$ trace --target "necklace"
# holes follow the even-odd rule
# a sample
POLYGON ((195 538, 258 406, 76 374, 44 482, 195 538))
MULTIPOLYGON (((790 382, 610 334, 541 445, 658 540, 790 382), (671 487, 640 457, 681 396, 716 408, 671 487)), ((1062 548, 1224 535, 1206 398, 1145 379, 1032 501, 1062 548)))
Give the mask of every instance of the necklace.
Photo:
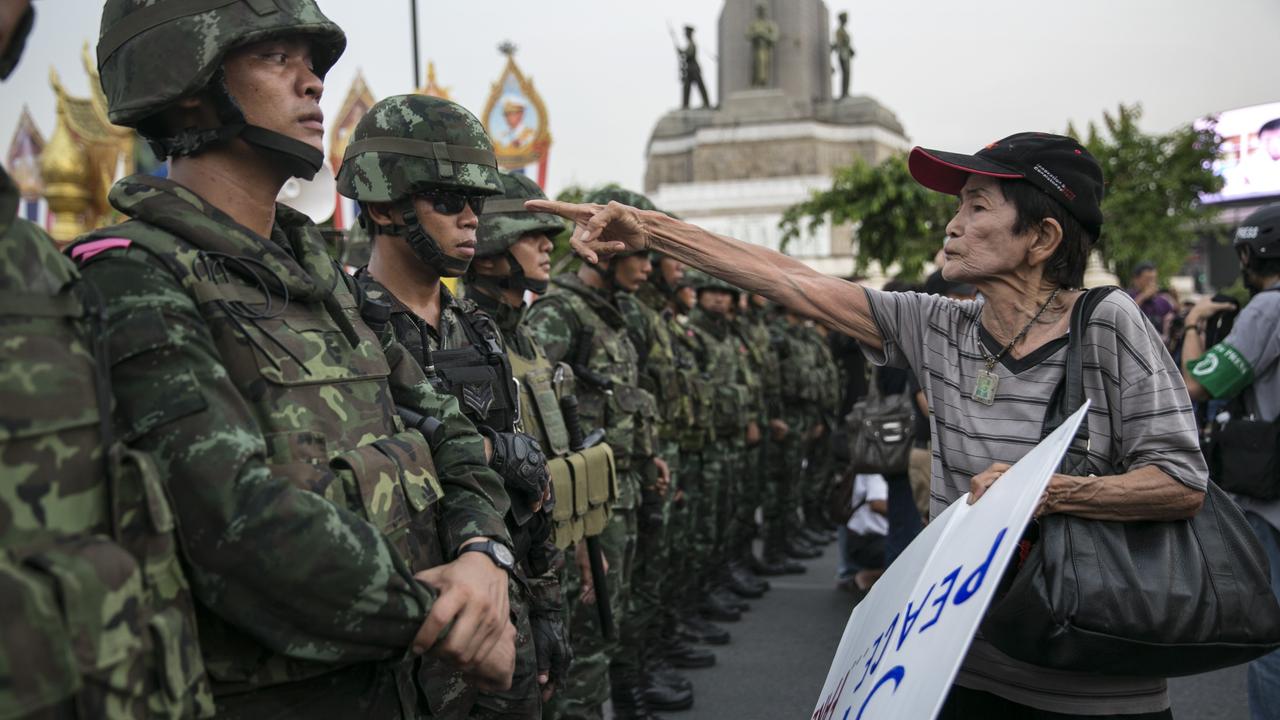
POLYGON ((985 369, 979 372, 977 377, 972 395, 973 399, 986 405, 991 406, 995 400, 998 383, 998 377, 994 370, 995 366, 1003 356, 1009 352, 1016 344, 1022 340, 1060 292, 1060 288, 1055 288, 1045 302, 1014 338, 994 357, 990 356, 980 338, 977 344, 980 351, 984 357, 986 364, 985 369))

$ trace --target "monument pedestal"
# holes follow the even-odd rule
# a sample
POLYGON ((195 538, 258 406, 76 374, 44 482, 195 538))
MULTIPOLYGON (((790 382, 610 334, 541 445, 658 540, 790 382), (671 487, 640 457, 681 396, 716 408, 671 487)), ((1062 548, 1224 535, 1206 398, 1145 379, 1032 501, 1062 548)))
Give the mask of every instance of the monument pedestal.
MULTIPOLYGON (((874 165, 911 148, 902 125, 890 109, 865 94, 832 101, 828 11, 822 0, 763 0, 781 35, 772 56, 771 87, 752 87, 750 74, 752 50, 746 31, 756 14, 757 0, 726 0, 720 20, 719 108, 713 110, 697 109, 669 111, 657 122, 648 145, 644 191, 660 207, 711 230, 777 249, 782 234, 777 225, 785 209, 810 197, 816 191, 828 189, 837 170, 860 160, 874 165)), ((844 272, 845 264, 831 260, 847 260, 853 239, 850 227, 833 228, 824 224, 812 232, 805 231, 786 250, 829 272, 844 272)))

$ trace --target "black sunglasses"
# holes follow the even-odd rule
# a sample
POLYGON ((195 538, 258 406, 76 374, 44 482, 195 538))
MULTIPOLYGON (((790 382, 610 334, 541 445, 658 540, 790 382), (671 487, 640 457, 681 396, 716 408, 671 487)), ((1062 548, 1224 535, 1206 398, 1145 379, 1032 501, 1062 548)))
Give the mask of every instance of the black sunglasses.
POLYGON ((475 214, 480 215, 483 211, 487 195, 468 195, 460 193, 443 191, 420 192, 418 195, 432 203, 433 209, 438 213, 445 215, 455 215, 463 211, 464 206, 469 205, 475 214))

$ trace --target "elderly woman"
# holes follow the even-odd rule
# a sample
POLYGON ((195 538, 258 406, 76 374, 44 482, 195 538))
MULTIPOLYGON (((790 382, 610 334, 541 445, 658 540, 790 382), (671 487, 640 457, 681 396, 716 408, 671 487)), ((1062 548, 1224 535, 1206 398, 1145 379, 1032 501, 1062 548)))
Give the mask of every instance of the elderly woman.
MULTIPOLYGON (((1069 319, 1081 287, 1087 257, 1101 230, 1103 181, 1100 165, 1074 139, 1039 133, 1019 133, 969 155, 913 149, 909 163, 913 176, 926 187, 958 197, 958 209, 946 229, 944 278, 978 287, 981 300, 963 301, 912 293, 879 292, 823 275, 784 255, 699 229, 659 213, 638 211, 615 203, 605 207, 539 201, 530 208, 556 212, 579 223, 572 242, 586 257, 627 248, 651 248, 762 295, 857 339, 873 362, 912 369, 933 409, 932 511, 935 515, 970 489, 972 502, 999 479, 1001 472, 1037 443, 1051 393, 1063 375, 1069 319)), ((1185 383, 1156 332, 1126 293, 1112 293, 1095 309, 1084 338, 1084 387, 1092 405, 1089 415, 1091 476, 1053 476, 1038 511, 1120 521, 1181 519, 1192 516, 1201 505, 1207 476, 1185 383)), ((1172 717, 1163 679, 1104 676, 1046 669, 1013 660, 979 637, 974 641, 940 718, 1172 717)))

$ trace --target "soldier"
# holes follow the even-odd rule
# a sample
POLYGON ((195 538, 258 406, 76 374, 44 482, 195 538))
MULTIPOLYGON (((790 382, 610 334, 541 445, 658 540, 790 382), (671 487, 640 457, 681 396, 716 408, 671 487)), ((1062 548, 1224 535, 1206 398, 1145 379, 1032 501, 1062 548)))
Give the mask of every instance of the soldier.
POLYGON ((508 619, 509 538, 502 520, 507 504, 499 477, 487 467, 483 443, 452 398, 434 392, 401 346, 362 323, 349 280, 326 254, 319 231, 306 217, 273 201, 289 176, 310 177, 322 166, 321 78, 345 48, 345 36, 312 2, 159 5, 145 0, 107 0, 97 55, 111 122, 139 130, 161 157, 171 157, 169 179, 135 175, 116 183, 108 199, 129 221, 94 233, 71 249, 84 275, 102 291, 111 380, 117 394, 114 430, 134 448, 151 453, 169 499, 193 590, 202 647, 220 717, 405 717, 426 713, 414 673, 421 653, 444 657, 496 689, 509 686, 514 660, 514 629, 508 619), (421 429, 406 429, 395 407, 406 407, 421 429))
MULTIPOLYGON (((668 624, 664 631, 667 637, 717 645, 727 644, 731 639, 728 631, 703 618, 697 610, 702 598, 696 590, 699 584, 697 573, 704 567, 697 551, 695 519, 699 502, 706 490, 702 475, 703 454, 714 440, 714 388, 704 375, 703 368, 707 352, 703 338, 690 326, 688 314, 696 305, 696 291, 692 287, 692 276, 686 277, 684 264, 664 255, 652 254, 654 272, 637 293, 637 298, 651 307, 660 308, 664 318, 670 318, 677 377, 683 397, 687 400, 688 425, 678 431, 679 473, 681 478, 669 530, 673 556, 668 585, 671 589, 668 604, 675 627, 668 624)), ((676 664, 680 646, 673 645, 670 655, 676 664)))
MULTIPOLYGON (((0 374, 0 552, 0 717, 210 717, 215 709, 197 644, 194 611, 187 582, 178 564, 169 504, 156 481, 152 459, 123 447, 110 429, 111 391, 106 372, 98 295, 39 227, 17 216, 20 195, 12 179, 0 168, 0 374), (160 683, 165 669, 173 671, 169 688, 160 683)), ((34 9, 25 1, 0 3, 0 79, 7 78, 15 67, 34 21, 34 9)))
POLYGON ((804 573, 806 568, 795 560, 815 556, 816 550, 796 536, 799 526, 797 512, 800 500, 803 460, 806 444, 814 432, 810 409, 810 392, 805 375, 810 371, 812 346, 805 341, 802 318, 780 307, 771 324, 772 347, 780 362, 783 419, 789 430, 779 442, 778 452, 770 458, 774 464, 769 471, 776 480, 765 509, 766 533, 764 547, 764 560, 792 573, 804 573))
MULTIPOLYGON (((503 337, 520 388, 519 428, 537 438, 553 461, 548 465, 555 488, 556 545, 573 548, 578 572, 565 575, 564 596, 569 616, 595 593, 584 526, 602 524, 604 508, 588 509, 585 517, 574 510, 575 502, 594 491, 573 467, 584 468, 593 479, 601 459, 606 459, 606 470, 613 465, 601 451, 609 447, 603 444, 584 449, 577 448, 562 408, 574 393, 573 370, 565 363, 552 364, 525 322, 525 293, 546 293, 550 279, 551 237, 565 228, 557 216, 527 212, 523 206, 525 200, 546 198, 538 186, 527 175, 502 173, 504 197, 487 201, 480 219, 476 257, 465 277, 470 296, 477 306, 494 318, 503 337)), ((568 632, 563 623, 554 624, 552 616, 560 616, 559 609, 548 604, 533 604, 535 640, 539 640, 539 671, 548 690, 564 686, 572 653, 567 649, 568 632), (548 615, 548 623, 538 623, 539 615, 548 615)))
MULTIPOLYGON (((583 607, 575 615, 572 628, 575 639, 575 657, 567 687, 554 699, 554 716, 569 718, 601 718, 603 702, 611 696, 616 718, 649 717, 649 708, 642 686, 642 629, 634 624, 631 604, 631 583, 635 564, 642 496, 663 492, 670 479, 665 461, 654 453, 653 431, 657 408, 654 397, 640 387, 640 357, 629 336, 626 320, 619 307, 617 292, 635 292, 652 269, 646 254, 623 254, 598 265, 583 264, 576 273, 553 277, 549 292, 533 304, 526 318, 530 329, 552 362, 568 362, 575 372, 583 424, 605 428, 617 462, 619 494, 601 541, 609 565, 608 580, 612 606, 619 615, 620 640, 606 641, 583 607)), ((649 611, 641 604, 640 617, 649 611)))
POLYGON ((710 620, 735 621, 748 606, 734 594, 763 594, 763 589, 748 583, 757 581, 743 577, 735 578, 730 567, 730 558, 738 553, 731 545, 742 537, 736 529, 735 503, 752 501, 741 496, 738 479, 745 470, 747 448, 760 442, 758 397, 748 388, 752 380, 746 360, 747 350, 732 328, 731 310, 738 298, 738 289, 703 273, 690 273, 697 295, 697 306, 690 312, 690 325, 699 336, 705 354, 703 372, 715 391, 713 423, 717 440, 703 456, 702 484, 705 489, 697 522, 700 547, 704 548, 703 565, 698 573, 703 593, 701 611, 710 620))
MULTIPOLYGON (((750 486, 743 492, 748 496, 764 501, 765 515, 769 512, 767 501, 775 483, 790 480, 772 475, 769 469, 790 429, 782 417, 781 368, 777 354, 773 349, 769 327, 768 302, 762 295, 753 294, 745 298, 745 308, 736 316, 735 329, 749 352, 749 359, 754 372, 759 381, 760 404, 764 411, 760 421, 767 431, 763 442, 755 447, 748 461, 750 471, 743 476, 750 486)), ((756 503, 752 502, 749 507, 740 508, 739 529, 744 533, 737 543, 740 554, 735 560, 744 569, 759 575, 785 575, 785 568, 761 560, 755 556, 750 543, 755 535, 756 528, 754 518, 756 503)))
MULTIPOLYGON (((647 280, 634 292, 619 291, 616 299, 627 321, 629 334, 641 357, 641 386, 656 398, 659 407, 656 442, 658 455, 666 461, 671 479, 665 496, 653 492, 644 496, 636 568, 633 578, 633 625, 642 629, 641 652, 644 659, 647 703, 653 709, 677 710, 692 706, 692 683, 671 667, 709 667, 715 664, 715 654, 683 642, 674 632, 678 619, 674 600, 684 589, 672 586, 672 569, 687 547, 687 499, 680 484, 681 471, 679 435, 692 425, 692 405, 678 377, 674 335, 680 331, 662 296, 645 291, 653 285, 647 280), (673 513, 682 514, 673 524, 673 513), (681 543, 673 546, 676 537, 681 543)), ((653 207, 651 202, 641 194, 619 189, 607 189, 591 194, 596 202, 618 201, 628 205, 653 207)))
POLYGON ((806 471, 803 475, 803 503, 804 523, 799 529, 804 540, 813 545, 823 545, 831 542, 834 538, 826 519, 823 506, 835 472, 831 443, 832 431, 835 425, 840 398, 832 389, 839 386, 839 373, 825 328, 807 319, 801 326, 807 331, 803 337, 810 347, 811 371, 804 374, 806 381, 806 394, 815 429, 807 444, 805 455, 806 471))
POLYGON ((361 223, 369 231, 373 248, 369 264, 355 273, 363 294, 362 312, 370 324, 388 327, 439 390, 453 395, 493 449, 490 467, 502 476, 511 505, 505 520, 517 551, 515 557, 518 581, 511 584, 513 616, 517 630, 517 668, 510 691, 477 696, 458 674, 437 666, 430 668, 425 679, 435 717, 537 718, 541 715, 536 653, 528 614, 531 598, 522 590, 533 577, 553 605, 559 607, 559 589, 554 567, 562 562, 559 551, 550 542, 550 524, 541 510, 550 491, 545 460, 536 439, 515 429, 519 405, 510 363, 494 320, 469 300, 455 298, 440 279, 464 274, 477 247, 478 215, 486 199, 503 189, 491 145, 480 122, 460 105, 444 99, 414 94, 389 97, 376 103, 354 129, 338 177, 338 192, 361 203, 361 223))

